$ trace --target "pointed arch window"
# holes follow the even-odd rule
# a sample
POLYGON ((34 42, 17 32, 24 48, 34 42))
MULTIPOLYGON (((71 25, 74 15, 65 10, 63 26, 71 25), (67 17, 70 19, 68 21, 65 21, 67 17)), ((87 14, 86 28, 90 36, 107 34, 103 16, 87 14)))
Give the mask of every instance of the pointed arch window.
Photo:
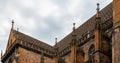
POLYGON ((95 46, 92 44, 90 47, 88 52, 89 60, 90 63, 94 63, 94 58, 95 46))

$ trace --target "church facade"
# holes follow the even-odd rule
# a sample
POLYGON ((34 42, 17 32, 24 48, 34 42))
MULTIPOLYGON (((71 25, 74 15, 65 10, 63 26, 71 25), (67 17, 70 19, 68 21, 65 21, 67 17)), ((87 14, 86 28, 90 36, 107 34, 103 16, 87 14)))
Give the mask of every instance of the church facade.
POLYGON ((9 37, 8 42, 6 49, 6 52, 2 55, 1 60, 2 58, 2 63, 119 63, 120 61, 120 0, 112 0, 114 1, 106 6, 106 7, 101 10, 100 11, 99 4, 97 4, 97 10, 96 15, 92 16, 89 20, 84 23, 84 24, 77 28, 75 28, 75 23, 73 23, 73 31, 59 42, 57 42, 57 38, 55 38, 55 43, 57 43, 53 46, 50 45, 38 40, 27 35, 23 33, 18 31, 19 30, 14 30, 14 23, 12 20, 12 26, 9 37))

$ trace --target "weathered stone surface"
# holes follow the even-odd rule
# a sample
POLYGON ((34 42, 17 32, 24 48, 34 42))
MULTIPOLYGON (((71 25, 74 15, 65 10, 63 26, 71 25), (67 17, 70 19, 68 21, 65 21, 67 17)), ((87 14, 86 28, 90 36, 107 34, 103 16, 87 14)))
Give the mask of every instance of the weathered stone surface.
MULTIPOLYGON (((20 56, 19 57, 18 63, 40 63, 40 61, 41 55, 31 51, 25 49, 20 47, 18 50, 20 56)), ((45 57, 44 56, 45 60, 44 62, 47 63, 53 63, 53 60, 51 58, 45 57)))
POLYGON ((112 22, 117 23, 119 20, 120 22, 120 0, 113 0, 113 19, 114 21, 112 22))
POLYGON ((119 29, 120 23, 120 0, 113 0, 113 17, 114 21, 113 19, 114 27, 113 26, 114 30, 114 33, 112 39, 112 43, 113 41, 112 46, 112 63, 119 63, 120 61, 120 27, 119 29))
POLYGON ((112 47, 112 63, 119 63, 120 61, 120 28, 116 28, 118 29, 115 29, 115 34, 113 34, 113 37, 112 40, 113 38, 112 42, 113 40, 112 47))

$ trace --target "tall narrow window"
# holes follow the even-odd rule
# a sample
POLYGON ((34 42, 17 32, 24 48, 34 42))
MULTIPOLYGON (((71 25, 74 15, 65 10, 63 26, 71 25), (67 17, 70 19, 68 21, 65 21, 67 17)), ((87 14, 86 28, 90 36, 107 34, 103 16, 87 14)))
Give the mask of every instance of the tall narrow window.
POLYGON ((89 61, 90 63, 94 63, 94 56, 95 46, 92 44, 89 49, 88 55, 89 57, 89 61))

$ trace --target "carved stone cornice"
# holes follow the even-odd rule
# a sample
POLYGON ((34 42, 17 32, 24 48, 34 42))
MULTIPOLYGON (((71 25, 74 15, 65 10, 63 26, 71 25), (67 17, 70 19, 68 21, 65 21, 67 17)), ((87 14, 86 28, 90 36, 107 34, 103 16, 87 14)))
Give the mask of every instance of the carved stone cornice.
POLYGON ((22 41, 20 41, 19 44, 20 46, 29 50, 35 51, 35 52, 39 53, 44 52, 44 54, 50 57, 54 56, 53 55, 53 52, 46 49, 40 47, 34 44, 28 42, 22 41))

